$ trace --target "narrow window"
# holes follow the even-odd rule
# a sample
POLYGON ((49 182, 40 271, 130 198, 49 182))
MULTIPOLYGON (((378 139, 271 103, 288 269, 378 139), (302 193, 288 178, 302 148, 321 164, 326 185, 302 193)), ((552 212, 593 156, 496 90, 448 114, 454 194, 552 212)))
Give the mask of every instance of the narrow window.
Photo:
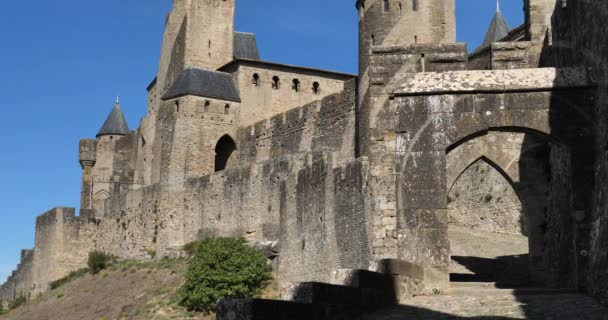
POLYGON ((280 87, 280 80, 278 76, 274 76, 272 79, 272 88, 278 90, 280 87))
POLYGON ((402 13, 402 4, 400 1, 398 5, 399 9, 399 14, 401 17, 402 13))
POLYGON ((230 111, 230 104, 226 104, 225 106, 224 113, 225 115, 229 115, 230 111))
POLYGON ((179 100, 176 100, 175 102, 176 112, 178 112, 179 114, 180 109, 180 105, 179 100))
POLYGON ((383 3, 383 10, 385 13, 389 11, 390 9, 390 5, 389 0, 384 0, 383 3))
POLYGON ((205 113, 209 112, 210 103, 211 102, 207 100, 206 102, 205 100, 204 107, 204 111, 205 113))
POLYGON ((371 45, 375 45, 375 37, 372 33, 371 38, 371 45))
POLYGON ((313 93, 317 95, 320 93, 320 86, 319 82, 314 82, 313 85, 313 93))
POLYGON ((253 86, 258 86, 259 84, 259 75, 256 73, 253 74, 252 83, 255 85, 253 86))
POLYGON ((211 40, 209 40, 208 45, 210 49, 211 47, 211 40))
POLYGON ((412 0, 412 7, 413 11, 418 11, 418 0, 412 0))
POLYGON ((300 90, 300 83, 299 79, 295 79, 294 78, 292 87, 295 92, 299 92, 300 90))

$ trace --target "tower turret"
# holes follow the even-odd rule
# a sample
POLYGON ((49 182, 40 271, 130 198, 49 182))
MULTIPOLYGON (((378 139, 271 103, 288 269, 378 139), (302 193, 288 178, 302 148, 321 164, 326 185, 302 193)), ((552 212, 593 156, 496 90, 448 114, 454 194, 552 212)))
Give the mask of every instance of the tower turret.
POLYGON ((119 99, 117 98, 116 102, 111 112, 98 133, 97 138, 104 136, 112 135, 116 135, 123 136, 129 134, 129 129, 125 118, 123 112, 121 108, 119 99))
POLYGON ((491 22, 483 42, 479 48, 483 48, 491 45, 492 42, 496 42, 504 38, 508 35, 511 30, 507 22, 500 9, 499 1, 497 0, 497 5, 496 12, 491 22))
POLYGON ((233 59, 234 53, 234 26, 235 0, 174 0, 172 10, 167 19, 161 52, 161 57, 158 76, 158 87, 160 96, 162 96, 175 79, 188 67, 211 70, 215 70, 233 59))
POLYGON ((356 6, 359 13, 359 44, 360 48, 359 63, 360 76, 363 77, 367 69, 371 45, 382 45, 389 46, 419 43, 423 44, 438 43, 452 43, 456 42, 455 0, 357 0, 356 6))

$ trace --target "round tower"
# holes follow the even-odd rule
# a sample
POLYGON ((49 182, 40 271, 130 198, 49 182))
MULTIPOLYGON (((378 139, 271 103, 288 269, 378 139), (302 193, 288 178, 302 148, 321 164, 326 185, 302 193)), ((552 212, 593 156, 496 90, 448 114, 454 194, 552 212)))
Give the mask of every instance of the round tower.
POLYGON ((359 15, 359 66, 360 76, 364 76, 367 69, 371 45, 393 46, 411 44, 452 43, 456 42, 455 0, 357 0, 356 5, 359 15))

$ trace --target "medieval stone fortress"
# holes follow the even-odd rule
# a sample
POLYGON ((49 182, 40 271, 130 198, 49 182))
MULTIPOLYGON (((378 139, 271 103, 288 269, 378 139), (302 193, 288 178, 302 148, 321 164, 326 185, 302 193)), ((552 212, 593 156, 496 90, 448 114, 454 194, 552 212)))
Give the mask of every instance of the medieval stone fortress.
MULTIPOLYGON (((82 181, 80 213, 70 208, 55 208, 37 217, 34 249, 22 251, 21 263, 0 289, 0 300, 7 302, 19 295, 34 297, 48 290, 50 283, 85 265, 88 252, 97 250, 130 260, 180 256, 183 246, 201 236, 237 236, 270 253, 284 298, 309 303, 320 302, 318 292, 372 292, 380 305, 407 301, 413 296, 453 290, 454 267, 468 262, 456 258, 467 240, 453 237, 466 230, 503 236, 516 235, 523 239, 525 281, 546 287, 565 289, 608 303, 608 171, 606 66, 608 61, 608 2, 597 0, 524 0, 525 24, 511 30, 498 10, 482 46, 469 54, 465 43, 456 43, 455 0, 357 0, 355 4, 359 20, 359 75, 263 61, 254 34, 234 30, 235 0, 175 0, 167 18, 157 77, 148 85, 148 111, 136 129, 128 128, 118 100, 95 139, 81 139, 79 147, 82 181)), ((249 310, 244 305, 260 306, 255 300, 227 302, 225 308, 249 310)), ((274 311, 294 306, 277 302, 274 311)))

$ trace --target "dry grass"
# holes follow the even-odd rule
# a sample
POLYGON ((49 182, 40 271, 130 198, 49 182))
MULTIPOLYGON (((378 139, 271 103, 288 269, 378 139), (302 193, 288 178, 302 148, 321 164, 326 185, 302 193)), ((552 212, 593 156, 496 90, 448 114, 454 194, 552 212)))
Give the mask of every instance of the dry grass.
POLYGON ((187 264, 186 260, 164 260, 156 262, 125 262, 114 265, 96 275, 87 274, 43 295, 12 311, 0 317, 3 320, 83 320, 166 320, 175 319, 212 320, 215 316, 191 313, 179 306, 175 300, 175 292, 181 285, 187 264))

